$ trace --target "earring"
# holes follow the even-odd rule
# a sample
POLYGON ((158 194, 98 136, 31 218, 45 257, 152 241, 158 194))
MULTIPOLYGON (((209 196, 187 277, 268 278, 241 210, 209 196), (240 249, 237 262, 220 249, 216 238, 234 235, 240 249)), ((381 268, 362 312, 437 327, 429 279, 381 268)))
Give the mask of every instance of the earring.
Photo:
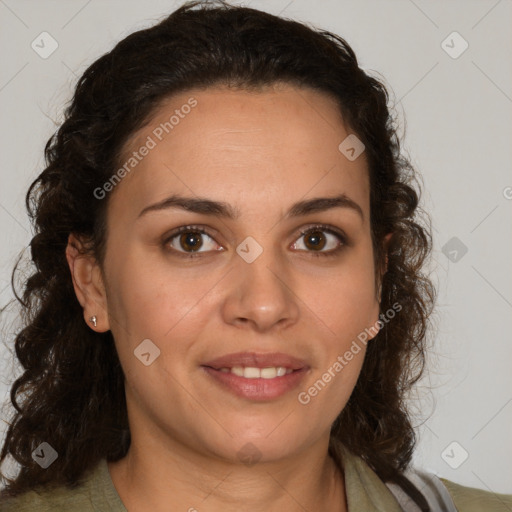
POLYGON ((97 325, 97 318, 96 316, 92 316, 91 318, 90 316, 90 321, 94 326, 95 328, 97 325))
POLYGON ((379 284, 378 295, 378 301, 380 304, 382 297, 382 284, 379 284))

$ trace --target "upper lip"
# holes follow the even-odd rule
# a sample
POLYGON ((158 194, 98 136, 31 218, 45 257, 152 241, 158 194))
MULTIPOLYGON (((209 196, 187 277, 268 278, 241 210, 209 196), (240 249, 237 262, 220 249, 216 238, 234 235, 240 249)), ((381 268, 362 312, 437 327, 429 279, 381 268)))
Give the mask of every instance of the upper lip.
POLYGON ((245 352, 239 352, 221 356, 202 365, 215 369, 226 368, 231 368, 236 366, 261 368, 274 367, 282 367, 289 368, 293 370, 298 370, 308 366, 304 360, 282 353, 267 353, 245 352))

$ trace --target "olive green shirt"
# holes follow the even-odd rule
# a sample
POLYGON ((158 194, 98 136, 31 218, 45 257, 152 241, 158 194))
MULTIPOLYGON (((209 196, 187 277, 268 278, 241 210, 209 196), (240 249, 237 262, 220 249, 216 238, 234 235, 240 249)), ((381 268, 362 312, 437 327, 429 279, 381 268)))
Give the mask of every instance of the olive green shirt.
MULTIPOLYGON (((104 458, 94 470, 88 472, 82 485, 74 489, 62 487, 55 490, 29 491, 17 497, 0 502, 0 512, 127 512, 113 484, 108 469, 107 463, 104 458)), ((343 461, 345 484, 349 512, 402 512, 402 508, 388 488, 362 459, 344 451, 343 461)), ((512 512, 512 495, 496 494, 478 489, 470 488, 442 479, 456 507, 459 512, 512 512)), ((172 502, 168 511, 172 511, 172 502)))

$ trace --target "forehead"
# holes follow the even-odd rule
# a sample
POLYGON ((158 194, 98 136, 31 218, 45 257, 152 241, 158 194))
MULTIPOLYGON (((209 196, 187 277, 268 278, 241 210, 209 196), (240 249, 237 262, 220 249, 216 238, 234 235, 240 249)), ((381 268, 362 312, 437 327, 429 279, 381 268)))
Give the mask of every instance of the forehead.
POLYGON ((351 132, 344 124, 337 104, 331 97, 311 89, 279 84, 257 92, 216 87, 204 90, 194 89, 167 98, 154 111, 149 123, 135 133, 125 145, 120 167, 130 160, 135 164, 126 174, 111 199, 116 202, 116 196, 123 196, 123 205, 141 209, 149 202, 161 200, 172 191, 223 200, 230 196, 242 209, 279 201, 284 207, 301 196, 340 192, 354 194, 364 209, 367 205, 368 179, 365 154, 350 162, 338 147, 351 132))

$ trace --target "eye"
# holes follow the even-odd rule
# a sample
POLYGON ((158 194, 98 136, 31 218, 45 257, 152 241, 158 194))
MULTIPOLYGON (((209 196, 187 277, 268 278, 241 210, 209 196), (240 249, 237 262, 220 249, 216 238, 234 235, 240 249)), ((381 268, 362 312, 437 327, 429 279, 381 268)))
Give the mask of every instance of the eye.
MULTIPOLYGON (((175 229, 163 242, 164 247, 170 247, 172 251, 180 256, 188 258, 199 257, 200 253, 225 250, 215 242, 210 234, 203 228, 199 226, 188 225, 175 229), (205 245, 203 241, 204 236, 208 239, 205 245)), ((292 247, 294 249, 307 252, 314 256, 335 256, 347 244, 347 240, 346 236, 343 232, 326 225, 315 225, 301 231, 299 238, 304 237, 304 241, 301 243, 295 242, 292 247), (326 248, 327 246, 328 250, 322 250, 326 248)))
POLYGON ((201 252, 218 251, 220 250, 214 246, 218 246, 210 235, 203 228, 196 226, 182 226, 169 235, 164 241, 164 246, 169 246, 176 252, 183 256, 190 258, 197 257, 201 252), (210 240, 205 245, 203 241, 203 237, 207 237, 210 240), (202 247, 206 250, 201 251, 202 247))
POLYGON ((312 253, 313 256, 335 256, 346 244, 346 237, 344 233, 328 226, 322 225, 315 225, 306 229, 301 232, 300 237, 304 237, 304 240, 301 244, 296 242, 293 246, 294 249, 303 250, 312 253), (330 250, 324 251, 322 250, 331 244, 330 250), (328 236, 324 236, 326 232, 328 236), (304 250, 301 245, 306 248, 304 250))

